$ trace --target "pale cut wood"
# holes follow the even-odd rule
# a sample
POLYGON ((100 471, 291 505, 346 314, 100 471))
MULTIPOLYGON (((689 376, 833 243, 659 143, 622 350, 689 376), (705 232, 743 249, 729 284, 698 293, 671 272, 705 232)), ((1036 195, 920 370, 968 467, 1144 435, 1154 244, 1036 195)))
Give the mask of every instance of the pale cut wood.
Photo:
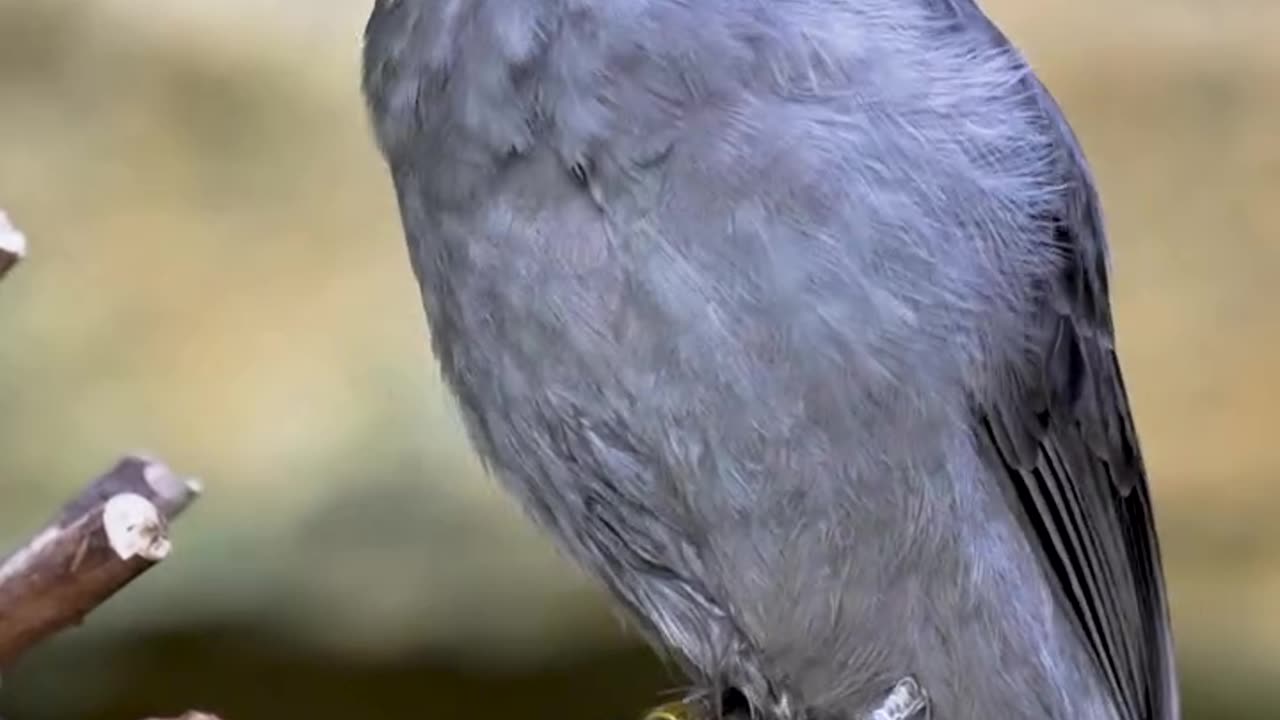
POLYGON ((13 226, 5 212, 0 209, 0 279, 26 254, 26 240, 22 233, 13 226))

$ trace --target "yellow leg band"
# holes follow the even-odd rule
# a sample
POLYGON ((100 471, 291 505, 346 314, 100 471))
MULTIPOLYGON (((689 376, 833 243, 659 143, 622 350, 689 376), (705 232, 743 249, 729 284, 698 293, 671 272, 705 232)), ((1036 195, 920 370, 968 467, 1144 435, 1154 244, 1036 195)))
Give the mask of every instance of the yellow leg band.
POLYGON ((644 720, 697 720, 696 715, 692 708, 688 704, 677 702, 663 705, 653 709, 645 716, 644 720))

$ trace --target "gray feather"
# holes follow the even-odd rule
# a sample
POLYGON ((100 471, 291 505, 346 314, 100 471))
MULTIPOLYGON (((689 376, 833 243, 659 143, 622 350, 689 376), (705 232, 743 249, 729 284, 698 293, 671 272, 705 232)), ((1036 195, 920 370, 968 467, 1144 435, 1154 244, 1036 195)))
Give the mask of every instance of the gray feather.
POLYGON ((367 28, 364 84, 379 145, 388 160, 438 359, 484 461, 568 553, 604 582, 652 640, 686 668, 698 692, 735 687, 763 720, 863 718, 906 676, 918 680, 939 720, 1061 718, 1173 720, 1177 706, 1163 589, 1145 479, 1112 345, 1101 222, 1085 164, 1065 122, 1024 61, 968 0, 379 0, 367 28))

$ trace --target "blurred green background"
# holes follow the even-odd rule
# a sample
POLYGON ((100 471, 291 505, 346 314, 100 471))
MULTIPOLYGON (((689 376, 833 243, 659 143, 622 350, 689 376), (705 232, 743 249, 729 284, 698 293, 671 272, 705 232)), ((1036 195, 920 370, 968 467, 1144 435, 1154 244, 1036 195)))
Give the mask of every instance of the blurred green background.
MULTIPOLYGON (((173 559, 5 676, 0 712, 10 719, 120 719, 202 706, 233 720, 424 717, 622 720, 680 686, 680 680, 620 629, 602 596, 531 529, 472 459, 433 365, 387 179, 369 138, 357 88, 359 38, 369 0, 0 0, 0 202, 32 241, 31 259, 0 285, 0 543, 13 546, 79 485, 130 449, 147 448, 207 482, 208 496, 178 525, 173 559)), ((1275 718, 1280 701, 1280 444, 1273 415, 1280 403, 1280 77, 1280 3, 1275 0, 988 0, 988 8, 1029 54, 1083 136, 1106 199, 1117 271, 1113 289, 1124 363, 1154 479, 1189 719, 1275 718)))

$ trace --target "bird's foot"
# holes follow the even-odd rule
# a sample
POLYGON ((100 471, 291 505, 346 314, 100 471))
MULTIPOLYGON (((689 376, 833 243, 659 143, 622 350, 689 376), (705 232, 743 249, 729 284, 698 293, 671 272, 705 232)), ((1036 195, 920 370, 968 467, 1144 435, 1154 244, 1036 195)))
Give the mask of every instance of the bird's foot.
POLYGON ((909 676, 899 680, 882 703, 871 711, 865 720, 915 720, 927 718, 929 706, 928 697, 924 690, 913 677, 909 676))
MULTIPOLYGON (((926 720, 929 716, 929 701, 927 693, 913 677, 907 676, 898 681, 880 704, 874 708, 865 716, 864 720, 926 720)), ((643 716, 643 720, 711 720, 712 713, 705 704, 695 700, 687 700, 664 704, 650 710, 643 716)))

